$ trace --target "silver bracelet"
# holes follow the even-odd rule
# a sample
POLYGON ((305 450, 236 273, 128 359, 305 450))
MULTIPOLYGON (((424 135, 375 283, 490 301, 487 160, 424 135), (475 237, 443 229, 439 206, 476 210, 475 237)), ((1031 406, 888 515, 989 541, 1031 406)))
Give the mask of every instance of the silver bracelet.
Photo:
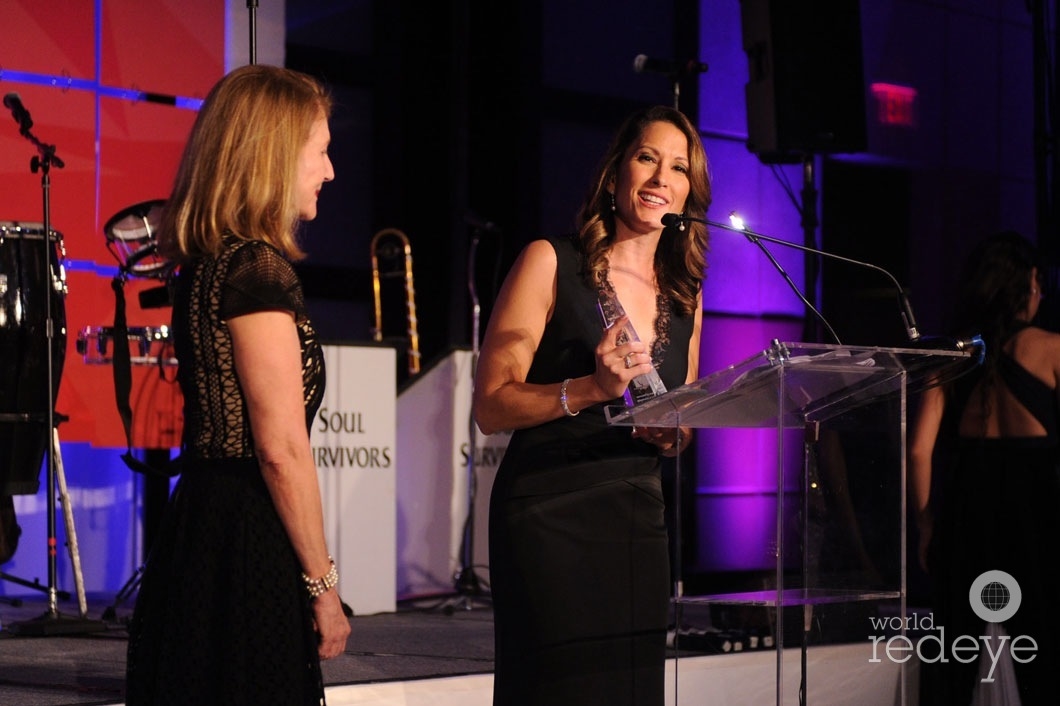
POLYGON ((337 569, 333 559, 329 554, 330 569, 323 577, 313 579, 303 572, 301 575, 311 598, 316 598, 337 585, 338 581, 337 569))
POLYGON ((573 417, 577 416, 581 412, 572 412, 568 405, 567 394, 567 390, 568 386, 571 381, 571 378, 567 378, 561 383, 560 390, 560 404, 562 409, 566 416, 573 417))

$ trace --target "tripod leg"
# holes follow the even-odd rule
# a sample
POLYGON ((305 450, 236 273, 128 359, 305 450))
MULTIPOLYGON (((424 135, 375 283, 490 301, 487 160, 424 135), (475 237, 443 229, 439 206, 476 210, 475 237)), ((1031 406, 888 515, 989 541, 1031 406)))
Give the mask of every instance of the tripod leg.
POLYGON ((118 592, 113 603, 105 609, 102 618, 106 621, 112 621, 116 619, 117 615, 117 608, 125 602, 137 590, 140 585, 145 566, 141 565, 127 581, 118 592))
POLYGON ((59 492, 59 499, 62 504, 67 535, 67 544, 74 572, 75 584, 81 617, 87 617, 87 603, 73 514, 68 494, 60 447, 59 436, 57 428, 53 428, 54 461, 57 473, 57 480, 59 492))

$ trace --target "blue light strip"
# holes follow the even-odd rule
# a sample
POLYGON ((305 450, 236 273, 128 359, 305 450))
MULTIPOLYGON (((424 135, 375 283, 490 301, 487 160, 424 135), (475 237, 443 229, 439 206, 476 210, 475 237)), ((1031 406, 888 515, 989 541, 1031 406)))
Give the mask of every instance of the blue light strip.
POLYGON ((91 273, 108 278, 113 278, 119 274, 119 265, 102 265, 89 260, 75 260, 67 259, 62 262, 64 267, 67 272, 86 272, 91 273))
POLYGON ((167 95, 126 88, 103 86, 94 80, 73 78, 69 76, 55 76, 0 68, 0 81, 5 81, 58 88, 62 90, 77 90, 90 91, 102 96, 132 101, 154 102, 174 106, 181 109, 196 110, 201 108, 204 99, 167 95))
MULTIPOLYGON (((65 91, 73 90, 89 92, 95 95, 95 143, 94 147, 97 177, 102 173, 101 162, 101 137, 102 113, 101 98, 105 97, 134 102, 149 102, 173 106, 177 108, 196 111, 201 108, 204 99, 161 94, 131 89, 103 85, 101 73, 102 57, 102 3, 97 1, 95 22, 96 40, 95 79, 76 78, 66 75, 59 76, 0 68, 0 81, 53 88, 65 91)), ((119 267, 115 265, 102 265, 89 260, 65 260, 63 264, 67 272, 91 273, 106 278, 115 278, 119 273, 119 267)), ((96 219, 99 220, 100 186, 97 178, 95 198, 96 219)))

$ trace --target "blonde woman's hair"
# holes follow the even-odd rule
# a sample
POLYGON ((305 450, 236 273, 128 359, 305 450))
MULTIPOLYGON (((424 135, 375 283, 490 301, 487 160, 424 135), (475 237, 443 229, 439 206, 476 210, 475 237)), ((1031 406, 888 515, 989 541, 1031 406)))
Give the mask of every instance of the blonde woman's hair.
POLYGON ((265 240, 293 261, 305 257, 297 241, 299 218, 295 196, 297 160, 316 120, 330 116, 332 100, 322 85, 313 78, 293 70, 265 65, 248 65, 230 72, 211 89, 199 112, 186 145, 170 197, 164 207, 159 228, 159 247, 163 255, 176 262, 219 253, 226 233, 247 240, 265 240))

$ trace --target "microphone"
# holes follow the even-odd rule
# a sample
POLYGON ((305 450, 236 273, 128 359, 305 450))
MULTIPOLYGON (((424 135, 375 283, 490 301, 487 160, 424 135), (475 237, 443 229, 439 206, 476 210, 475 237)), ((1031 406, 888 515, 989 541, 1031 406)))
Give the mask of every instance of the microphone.
POLYGON ((683 77, 708 72, 708 65, 693 59, 683 62, 658 59, 649 57, 644 54, 638 54, 633 61, 633 68, 636 73, 656 73, 665 74, 672 77, 683 77))
POLYGON ((933 349, 962 352, 974 350, 977 363, 982 364, 985 359, 986 351, 986 345, 980 334, 961 336, 923 336, 912 343, 912 348, 923 349, 933 349))
POLYGON ((20 133, 24 135, 32 128, 33 123, 29 113, 24 107, 18 94, 13 92, 5 95, 3 99, 3 103, 4 107, 10 110, 14 119, 20 125, 20 133))
POLYGON ((897 291, 900 307, 900 313, 909 341, 915 343, 921 338, 912 310, 911 304, 905 291, 896 278, 888 271, 876 265, 790 242, 755 233, 745 228, 671 213, 666 213, 661 218, 662 225, 672 227, 688 221, 702 223, 709 226, 742 234, 751 242, 759 246, 808 308, 812 310, 838 341, 838 337, 824 318, 805 298, 786 273, 760 241, 769 242, 874 270, 883 274, 891 281, 897 291))
POLYGON ((494 222, 480 218, 475 212, 469 210, 466 212, 464 220, 466 225, 473 229, 476 235, 487 234, 500 236, 503 230, 494 222))

